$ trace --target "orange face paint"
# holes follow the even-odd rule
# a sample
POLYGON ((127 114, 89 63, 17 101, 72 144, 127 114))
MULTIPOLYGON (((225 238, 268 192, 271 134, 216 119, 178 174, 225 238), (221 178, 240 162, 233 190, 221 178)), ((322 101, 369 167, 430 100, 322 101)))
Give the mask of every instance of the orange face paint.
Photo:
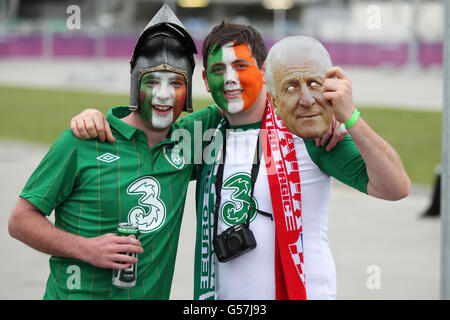
POLYGON ((260 92, 263 85, 263 76, 257 65, 256 61, 252 55, 250 47, 246 44, 241 44, 236 46, 231 42, 218 49, 213 48, 208 58, 208 66, 207 75, 209 88, 215 101, 222 109, 231 113, 235 113, 243 111, 251 107, 255 102, 260 92))

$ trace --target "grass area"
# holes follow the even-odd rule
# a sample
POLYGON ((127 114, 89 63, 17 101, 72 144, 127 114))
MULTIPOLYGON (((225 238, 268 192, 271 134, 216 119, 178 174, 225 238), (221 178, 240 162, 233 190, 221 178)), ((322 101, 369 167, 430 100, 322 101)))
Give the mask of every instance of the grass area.
POLYGON ((394 109, 381 109, 370 107, 358 107, 367 123, 382 137, 395 148, 400 155, 406 170, 413 183, 429 185, 434 183, 434 171, 437 165, 441 163, 442 119, 442 112, 418 111, 394 109))
MULTIPOLYGON (((50 144, 70 125, 70 119, 86 108, 96 108, 105 113, 113 105, 128 105, 128 95, 101 94, 95 93, 58 90, 30 89, 11 87, 0 87, 0 110, 2 117, 0 129, 0 137, 50 144)), ((429 185, 433 183, 435 167, 440 163, 441 155, 441 136, 442 116, 440 112, 413 111, 407 110, 380 108, 373 106, 358 106, 361 114, 374 130, 394 147, 401 156, 406 169, 413 183, 429 185)), ((196 99, 194 103, 196 110, 200 109, 212 103, 212 99, 196 99)))
MULTIPOLYGON (((0 127, 0 137, 31 141, 36 142, 50 144, 67 128, 69 127, 71 118, 78 114, 86 108, 95 108, 106 114, 110 107, 117 105, 129 105, 129 95, 108 94, 104 94, 79 91, 36 89, 0 86, 0 110, 3 120, 0 127)), ((196 107, 201 109, 214 101, 212 100, 196 100, 196 107)))

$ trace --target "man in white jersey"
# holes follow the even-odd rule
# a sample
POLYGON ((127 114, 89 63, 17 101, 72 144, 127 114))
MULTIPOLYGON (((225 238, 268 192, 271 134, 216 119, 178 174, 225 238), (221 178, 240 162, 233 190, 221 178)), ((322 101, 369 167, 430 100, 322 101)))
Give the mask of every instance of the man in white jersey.
MULTIPOLYGON (((224 165, 206 164, 197 185, 197 215, 198 219, 195 276, 195 299, 334 299, 336 295, 335 269, 327 238, 327 225, 332 176, 353 187, 372 196, 392 200, 404 198, 409 192, 409 179, 396 152, 369 128, 360 117, 348 129, 352 137, 347 137, 330 152, 308 140, 295 136, 289 137, 283 125, 271 131, 267 120, 271 116, 264 83, 265 69, 260 60, 262 41, 259 34, 249 27, 223 23, 210 32, 203 44, 204 80, 215 101, 225 112, 225 116, 216 133, 209 152, 221 160, 225 148, 224 165), (270 152, 265 151, 259 165, 259 172, 253 187, 252 176, 258 135, 262 135, 263 149, 272 149, 264 146, 264 134, 260 128, 270 131, 267 140, 272 146, 271 133, 277 134, 280 152, 272 160, 289 154, 289 140, 295 147, 295 159, 285 158, 283 170, 287 175, 297 171, 300 181, 290 180, 288 201, 270 184, 270 152), (225 262, 219 262, 216 255, 218 247, 213 247, 214 239, 229 233, 233 226, 246 223, 248 211, 250 215, 249 227, 256 241, 256 247, 225 262), (289 232, 296 228, 298 237, 285 244, 279 241, 285 221, 289 232), (274 206, 281 205, 285 220, 277 221, 274 206), (226 143, 221 144, 221 138, 226 135, 226 143)), ((354 111, 350 83, 341 69, 333 69, 326 49, 316 44, 309 49, 311 42, 295 38, 296 47, 274 46, 273 54, 279 52, 281 59, 274 59, 270 73, 274 81, 267 79, 273 107, 282 115, 284 110, 289 117, 284 117, 288 129, 309 139, 317 138, 322 134, 332 113, 341 123, 347 123, 354 111), (285 75, 295 70, 287 88, 278 87, 285 75), (295 91, 296 97, 287 100, 283 93, 295 91), (287 64, 288 70, 275 72, 287 64), (295 114, 304 110, 303 115, 295 114), (297 129, 304 126, 304 131, 297 129)), ((223 256, 233 255, 234 248, 229 249, 223 256)), ((277 124, 281 120, 277 117, 273 122, 277 124)), ((284 181, 275 179, 282 186, 284 181)))

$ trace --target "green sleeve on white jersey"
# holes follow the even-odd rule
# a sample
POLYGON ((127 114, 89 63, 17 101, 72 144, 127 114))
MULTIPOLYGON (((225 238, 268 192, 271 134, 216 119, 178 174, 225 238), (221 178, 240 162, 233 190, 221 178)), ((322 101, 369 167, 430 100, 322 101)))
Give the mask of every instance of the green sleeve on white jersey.
POLYGON ((196 180, 198 177, 198 173, 201 172, 201 167, 203 160, 203 150, 211 141, 211 139, 222 117, 222 115, 219 109, 216 105, 210 105, 203 109, 192 113, 184 117, 179 121, 177 123, 179 128, 187 129, 192 137, 191 141, 192 145, 191 146, 192 153, 191 161, 196 165, 190 180, 196 180))
POLYGON ((222 117, 222 115, 219 109, 216 105, 210 105, 201 110, 192 113, 185 116, 177 122, 178 126, 189 130, 189 131, 193 132, 195 122, 201 122, 202 126, 201 130, 202 134, 207 130, 212 128, 216 128, 222 117))
POLYGON ((331 151, 327 152, 324 147, 316 147, 314 140, 304 140, 308 152, 311 158, 319 168, 330 176, 332 176, 338 180, 362 192, 367 194, 367 185, 369 180, 366 169, 366 164, 349 134, 343 140, 338 143, 331 151))

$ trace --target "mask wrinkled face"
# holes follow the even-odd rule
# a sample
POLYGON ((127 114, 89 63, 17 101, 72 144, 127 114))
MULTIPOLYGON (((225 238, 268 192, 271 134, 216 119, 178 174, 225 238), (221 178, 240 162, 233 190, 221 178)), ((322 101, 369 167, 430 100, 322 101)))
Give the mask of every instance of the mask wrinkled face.
POLYGON ((215 101, 219 107, 225 111, 232 113, 237 113, 245 110, 251 107, 255 102, 263 86, 263 75, 261 71, 258 67, 257 63, 251 52, 251 48, 246 44, 241 44, 236 46, 231 42, 215 50, 214 46, 208 57, 208 66, 206 72, 209 89, 215 101))
POLYGON ((286 52, 282 59, 277 60, 272 67, 275 91, 275 96, 270 96, 272 104, 288 130, 300 137, 307 139, 312 139, 317 138, 324 134, 329 128, 332 118, 333 112, 330 103, 323 98, 322 91, 324 81, 327 69, 331 66, 329 60, 315 52, 304 50, 299 50, 299 52, 286 52))
POLYGON ((160 130, 168 128, 180 115, 184 107, 186 100, 186 81, 183 75, 174 72, 166 71, 155 71, 144 74, 141 79, 140 84, 140 102, 139 115, 149 129, 160 130))

